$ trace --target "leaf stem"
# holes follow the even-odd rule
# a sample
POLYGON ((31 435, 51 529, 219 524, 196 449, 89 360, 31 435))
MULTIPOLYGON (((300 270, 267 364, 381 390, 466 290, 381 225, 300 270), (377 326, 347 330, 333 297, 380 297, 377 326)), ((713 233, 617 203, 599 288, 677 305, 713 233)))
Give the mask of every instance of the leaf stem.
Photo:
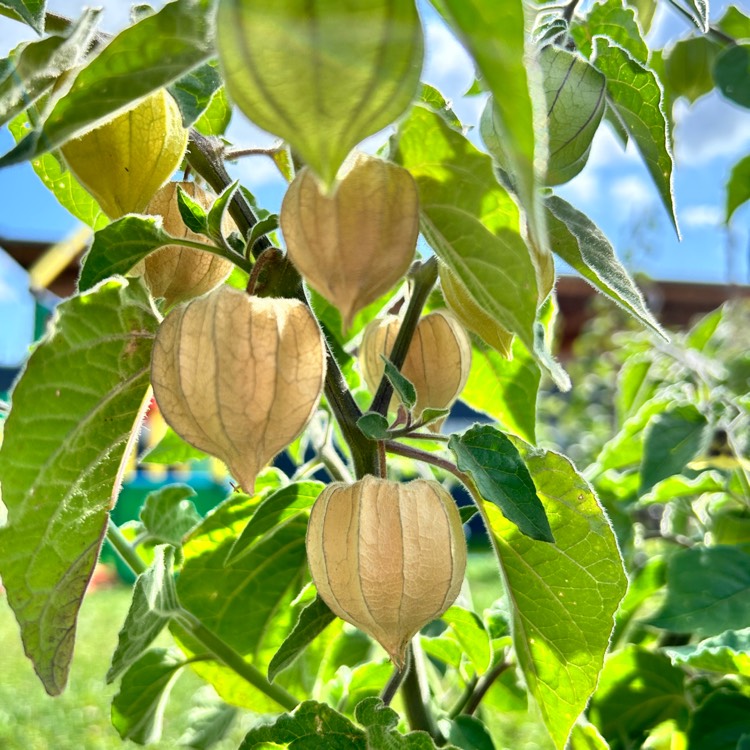
POLYGON ((480 703, 494 682, 508 669, 512 666, 512 662, 505 659, 497 664, 478 680, 475 687, 460 712, 471 716, 477 709, 480 703))
POLYGON ((140 558, 135 549, 128 541, 111 518, 109 517, 106 536, 108 541, 122 560, 131 570, 135 575, 139 575, 146 571, 147 567, 146 563, 140 558))
POLYGON ((408 659, 409 667, 404 677, 401 690, 405 713, 411 729, 425 731, 441 745, 444 740, 428 707, 426 700, 428 689, 421 659, 421 650, 417 643, 418 636, 413 639, 408 648, 408 659))
POLYGON ((381 692, 381 699, 386 706, 390 705, 398 690, 411 667, 411 649, 406 651, 406 658, 405 663, 402 669, 395 667, 391 676, 381 692))
POLYGON ((423 450, 409 446, 393 441, 385 441, 385 451, 398 455, 433 465, 446 471, 452 474, 468 487, 473 484, 469 476, 459 470, 455 464, 447 460, 423 450))
MULTIPOLYGON (((389 359, 399 371, 403 365, 424 305, 437 279, 438 270, 436 257, 432 256, 422 263, 416 264, 410 274, 413 284, 412 294, 408 304, 407 309, 395 340, 393 348, 389 355, 389 359)), ((370 410, 386 416, 393 391, 393 386, 384 374, 371 404, 370 410)))

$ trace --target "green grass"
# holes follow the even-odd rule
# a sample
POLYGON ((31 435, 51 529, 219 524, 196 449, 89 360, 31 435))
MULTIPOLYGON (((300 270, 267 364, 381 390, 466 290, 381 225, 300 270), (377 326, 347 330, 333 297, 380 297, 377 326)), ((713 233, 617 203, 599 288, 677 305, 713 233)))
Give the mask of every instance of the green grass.
MULTIPOLYGON (((122 741, 110 723, 110 703, 118 688, 116 684, 107 686, 104 680, 117 640, 117 635, 129 605, 131 589, 125 586, 94 591, 85 598, 80 614, 76 648, 69 683, 63 695, 52 699, 46 694, 23 652, 17 624, 5 598, 0 595, 0 640, 3 644, 0 659, 0 749, 5 750, 106 750, 137 746, 122 741)), ((150 747, 161 750, 178 747, 177 741, 188 726, 187 714, 193 702, 193 694, 206 683, 186 669, 174 688, 167 710, 162 741, 150 747)), ((480 612, 499 597, 501 589, 497 567, 491 555, 472 553, 469 561, 474 607, 480 612)), ((216 746, 217 750, 227 750, 238 747, 245 730, 236 725, 227 739, 216 746)), ((170 638, 164 635, 161 645, 168 645, 170 638)))

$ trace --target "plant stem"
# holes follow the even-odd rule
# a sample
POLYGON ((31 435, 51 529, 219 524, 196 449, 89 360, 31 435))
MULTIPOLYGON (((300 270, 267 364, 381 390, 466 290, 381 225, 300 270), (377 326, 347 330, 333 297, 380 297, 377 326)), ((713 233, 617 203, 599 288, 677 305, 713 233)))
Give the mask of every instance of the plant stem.
POLYGON ((507 659, 500 662, 478 680, 475 688, 469 697, 461 712, 468 715, 472 715, 476 710, 484 697, 494 682, 508 669, 513 665, 507 659))
POLYGON ((420 660, 415 652, 415 644, 418 637, 417 635, 408 648, 408 662, 410 667, 406 672, 402 685, 402 697, 407 720, 411 729, 425 731, 441 745, 444 740, 428 707, 425 696, 428 692, 425 678, 420 660))
MULTIPOLYGON (((190 637, 200 643, 212 657, 224 664, 287 710, 292 710, 299 704, 298 700, 281 687, 271 684, 259 670, 247 661, 235 650, 202 624, 193 614, 180 606, 174 617, 174 625, 186 632, 190 637)), ((128 566, 134 574, 139 575, 146 571, 147 566, 113 521, 109 518, 107 532, 107 539, 121 558, 128 566)))
POLYGON ((395 667, 392 675, 381 693, 381 699, 385 705, 390 705, 391 702, 411 667, 411 650, 407 650, 405 663, 402 669, 395 667))
POLYGON ((433 465, 446 471, 452 474, 468 487, 473 484, 468 476, 463 472, 458 469, 456 465, 449 461, 440 457, 425 451, 393 441, 385 441, 385 451, 398 455, 433 465))
MULTIPOLYGON (((412 295, 391 352, 388 358, 399 371, 403 365, 424 305, 437 279, 437 258, 433 256, 419 265, 410 273, 413 283, 412 295)), ((391 383, 384 374, 381 380, 369 410, 383 415, 387 414, 388 408, 393 390, 391 383)))

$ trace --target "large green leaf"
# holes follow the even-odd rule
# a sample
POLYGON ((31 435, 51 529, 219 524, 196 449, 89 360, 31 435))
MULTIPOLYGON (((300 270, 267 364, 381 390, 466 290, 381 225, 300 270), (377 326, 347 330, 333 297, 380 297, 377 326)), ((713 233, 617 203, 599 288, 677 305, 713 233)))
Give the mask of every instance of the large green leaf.
POLYGON ((209 106, 214 95, 223 82, 217 69, 218 63, 214 60, 201 65, 185 75, 167 88, 176 101, 182 114, 183 127, 189 127, 201 117, 209 106))
POLYGON ((440 258, 459 278, 468 292, 483 309, 504 328, 518 334, 531 351, 534 347, 533 327, 536 315, 537 289, 534 265, 520 233, 520 218, 517 206, 495 178, 490 157, 480 152, 459 132, 451 128, 439 114, 421 105, 416 105, 399 127, 391 157, 411 171, 419 187, 421 211, 421 229, 425 237, 440 258))
POLYGON ((463 434, 451 436, 448 446, 454 454, 459 469, 469 474, 484 500, 497 506, 508 520, 515 524, 522 533, 536 540, 548 542, 555 542, 548 519, 529 472, 518 449, 510 439, 494 427, 475 425, 463 434))
POLYGON ((3 6, 13 11, 24 21, 40 34, 44 33, 45 23, 45 16, 46 0, 0 0, 0 6, 3 6))
POLYGON ((8 511, 8 525, 0 529, 0 574, 21 629, 25 648, 49 694, 58 694, 66 683, 74 642, 78 609, 94 567, 107 522, 107 515, 119 492, 120 471, 148 389, 151 347, 157 323, 143 286, 119 278, 60 305, 50 333, 34 351, 12 394, 13 407, 6 421, 0 457, 1 497, 8 511))
POLYGON ((170 692, 186 661, 180 658, 178 653, 159 648, 148 651, 129 668, 122 678, 120 689, 112 703, 111 714, 112 724, 123 739, 129 739, 138 744, 145 745, 158 741, 161 735, 163 715, 170 692))
POLYGON ((605 97, 606 81, 601 73, 579 55, 559 48, 547 47, 541 52, 540 61, 544 77, 544 91, 546 100, 549 137, 549 160, 546 178, 546 185, 557 185, 569 181, 583 169, 589 157, 592 142, 605 110, 605 97))
POLYGON ((570 742, 568 750, 609 750, 609 746, 594 725, 587 722, 580 722, 574 725, 571 735, 570 742))
POLYGON ((569 264, 597 289, 623 307, 642 323, 666 338, 666 334, 648 309, 638 288, 615 254, 614 249, 600 229, 584 214, 558 196, 550 196, 546 202, 552 249, 562 259, 569 264))
POLYGON ((65 73, 81 63, 88 49, 101 11, 88 9, 84 12, 67 37, 55 35, 21 45, 13 51, 8 59, 0 62, 0 125, 7 123, 13 117, 30 106, 65 73))
POLYGON ((674 667, 664 655, 654 653, 635 645, 631 645, 607 658, 588 716, 608 741, 621 748, 639 745, 647 730, 669 719, 683 719, 687 713, 687 704, 684 692, 685 675, 681 669, 674 667))
POLYGON ((546 170, 547 147, 544 123, 544 96, 538 63, 527 54, 524 11, 524 3, 519 0, 500 2, 493 0, 432 0, 436 6, 470 52, 488 91, 493 95, 489 119, 492 137, 484 139, 489 149, 493 150, 488 142, 501 144, 504 162, 509 166, 520 201, 528 218, 532 237, 543 253, 548 251, 544 216, 536 190, 546 170))
MULTIPOLYGON (((413 732, 403 735, 396 729, 399 719, 398 714, 376 698, 366 698, 356 706, 355 717, 359 726, 327 705, 310 701, 303 702, 292 714, 285 714, 277 718, 273 724, 255 728, 247 734, 239 750, 251 750, 259 746, 264 748, 283 744, 291 750, 435 750, 435 744, 426 732, 413 732)), ((448 750, 459 750, 452 745, 442 745, 448 750)))
POLYGON ((156 548, 151 566, 139 576, 135 584, 131 605, 120 633, 118 642, 107 677, 107 682, 111 682, 133 663, 141 657, 178 609, 173 577, 174 547, 163 545, 156 548))
POLYGON ((454 635, 462 650, 473 666, 477 675, 481 675, 489 669, 492 658, 492 646, 488 632, 480 617, 475 613, 454 604, 439 618, 447 624, 454 635))
POLYGON ((508 360, 483 342, 475 340, 472 351, 472 365, 467 383, 459 398, 474 409, 485 413, 497 420, 502 428, 515 434, 530 443, 535 443, 536 411, 537 394, 541 377, 541 370, 525 346, 515 337, 512 344, 513 359, 508 360))
POLYGON ((728 630, 716 636, 704 640, 698 643, 684 646, 673 646, 663 649, 676 665, 686 665, 693 669, 705 670, 725 674, 732 674, 750 677, 750 627, 742 630, 728 630))
POLYGON ((452 720, 448 736, 448 740, 463 750, 495 750, 495 746, 489 733, 484 724, 475 717, 464 714, 460 714, 452 720))
POLYGON ((726 212, 725 223, 728 224, 736 210, 750 199, 750 154, 735 164, 732 169, 727 185, 726 212))
POLYGON ((711 434, 706 417, 692 404, 685 404, 668 409, 654 416, 645 428, 644 437, 644 453, 640 471, 641 479, 640 494, 645 494, 659 482, 682 471, 689 462, 702 453, 708 446, 711 434))
POLYGON ((663 106, 663 90, 657 77, 653 72, 635 59, 623 48, 602 37, 597 37, 594 41, 594 56, 591 61, 607 77, 607 90, 612 103, 641 154, 656 186, 663 203, 672 220, 675 230, 679 233, 675 209, 673 183, 673 162, 668 121, 663 106))
POLYGON ((726 47, 717 57, 714 64, 713 74, 717 87, 725 97, 743 107, 750 108, 750 44, 739 44, 726 47))
POLYGON ((217 15, 217 46, 226 85, 232 99, 251 121, 288 142, 328 187, 332 184, 338 169, 352 148, 402 115, 417 93, 423 58, 423 35, 415 4, 401 0, 373 0, 339 3, 324 0, 276 0, 272 3, 249 3, 242 0, 219 0, 217 15))
POLYGON ((81 292, 89 289, 101 281, 113 275, 127 273, 141 260, 155 250, 166 245, 178 245, 216 254, 230 260, 246 270, 250 270, 251 266, 240 255, 220 246, 171 236, 163 230, 161 217, 133 215, 126 215, 96 232, 91 248, 84 258, 78 285, 81 292))
POLYGON ((538 703, 545 723, 558 749, 562 750, 575 723, 595 688, 613 627, 614 614, 626 590, 627 582, 614 534, 604 513, 591 489, 566 458, 553 452, 537 451, 516 441, 544 505, 555 540, 554 544, 536 541, 523 534, 490 503, 484 502, 483 509, 506 584, 514 624, 513 636, 516 655, 530 692, 538 703))
POLYGON ((116 37, 78 73, 68 92, 57 101, 39 131, 32 132, 10 152, 0 159, 0 167, 28 160, 53 149, 89 128, 97 122, 126 108, 137 100, 178 79, 208 59, 214 51, 210 24, 206 11, 201 10, 199 0, 184 0, 166 4, 160 11, 127 28, 116 37))
POLYGON ((669 561, 667 575, 667 596, 660 609, 648 622, 652 626, 680 633, 694 633, 703 637, 718 635, 727 630, 745 628, 750 621, 750 554, 737 547, 719 545, 712 547, 686 549, 674 554, 669 561))
POLYGON ((644 40, 633 9, 623 5, 622 0, 604 0, 593 5, 585 17, 581 20, 573 23, 570 30, 577 47, 585 56, 590 57, 593 51, 593 39, 597 36, 605 36, 629 52, 633 58, 645 66, 649 57, 649 50, 644 40))
MULTIPOLYGON (((205 626, 264 673, 271 659, 295 624, 299 609, 292 604, 307 575, 305 540, 310 501, 292 509, 275 500, 287 487, 269 495, 266 491, 251 497, 234 493, 205 519, 183 545, 184 562, 177 584, 177 592, 181 605, 201 621, 205 626), (248 533, 241 554, 230 557, 230 552, 243 529, 250 522, 255 530, 248 533)), ((214 686, 224 701, 262 713, 278 711, 278 705, 226 667, 217 663, 199 663, 192 667, 214 686)), ((299 675, 293 666, 278 676, 277 681, 286 687, 295 685, 299 675)), ((199 645, 181 637, 181 642, 189 653, 202 653, 199 645)))
MULTIPOLYGON (((46 188, 50 190, 61 205, 73 215, 95 230, 107 225, 109 220, 93 197, 84 189, 68 169, 58 152, 51 152, 33 159, 31 163, 34 170, 46 188)), ((30 125, 28 117, 25 113, 20 113, 8 126, 16 142, 20 141, 28 132, 30 125)))
POLYGON ((747 741, 742 739, 750 733, 750 697, 739 692, 721 689, 711 694, 698 708, 693 715, 688 733, 688 747, 693 748, 704 748, 708 750, 741 750, 742 746, 747 747, 747 741))

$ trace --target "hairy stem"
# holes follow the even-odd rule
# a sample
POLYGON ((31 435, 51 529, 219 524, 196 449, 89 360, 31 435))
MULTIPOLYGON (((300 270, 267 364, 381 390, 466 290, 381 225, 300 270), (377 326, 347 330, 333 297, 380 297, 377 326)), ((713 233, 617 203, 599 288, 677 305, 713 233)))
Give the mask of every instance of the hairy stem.
POLYGON ((408 647, 408 663, 410 667, 406 672, 401 689, 404 708, 409 725, 411 729, 425 731, 438 742, 442 744, 444 740, 428 707, 428 689, 423 669, 421 649, 418 645, 418 635, 408 647))
POLYGON ((497 664, 478 680, 474 689, 460 712, 471 716, 477 709, 482 700, 494 682, 508 669, 512 666, 512 663, 506 659, 497 664))
MULTIPOLYGON (((433 256, 419 265, 410 273, 413 283, 412 295, 391 352, 389 358, 395 367, 400 370, 403 365, 424 305, 437 279, 437 258, 433 256)), ((383 375, 369 410, 386 416, 393 391, 393 387, 388 379, 383 375)))
POLYGON ((381 694, 381 699, 385 705, 390 705, 391 702, 411 667, 411 650, 407 650, 405 663, 402 669, 395 667, 391 677, 386 684, 381 694))

